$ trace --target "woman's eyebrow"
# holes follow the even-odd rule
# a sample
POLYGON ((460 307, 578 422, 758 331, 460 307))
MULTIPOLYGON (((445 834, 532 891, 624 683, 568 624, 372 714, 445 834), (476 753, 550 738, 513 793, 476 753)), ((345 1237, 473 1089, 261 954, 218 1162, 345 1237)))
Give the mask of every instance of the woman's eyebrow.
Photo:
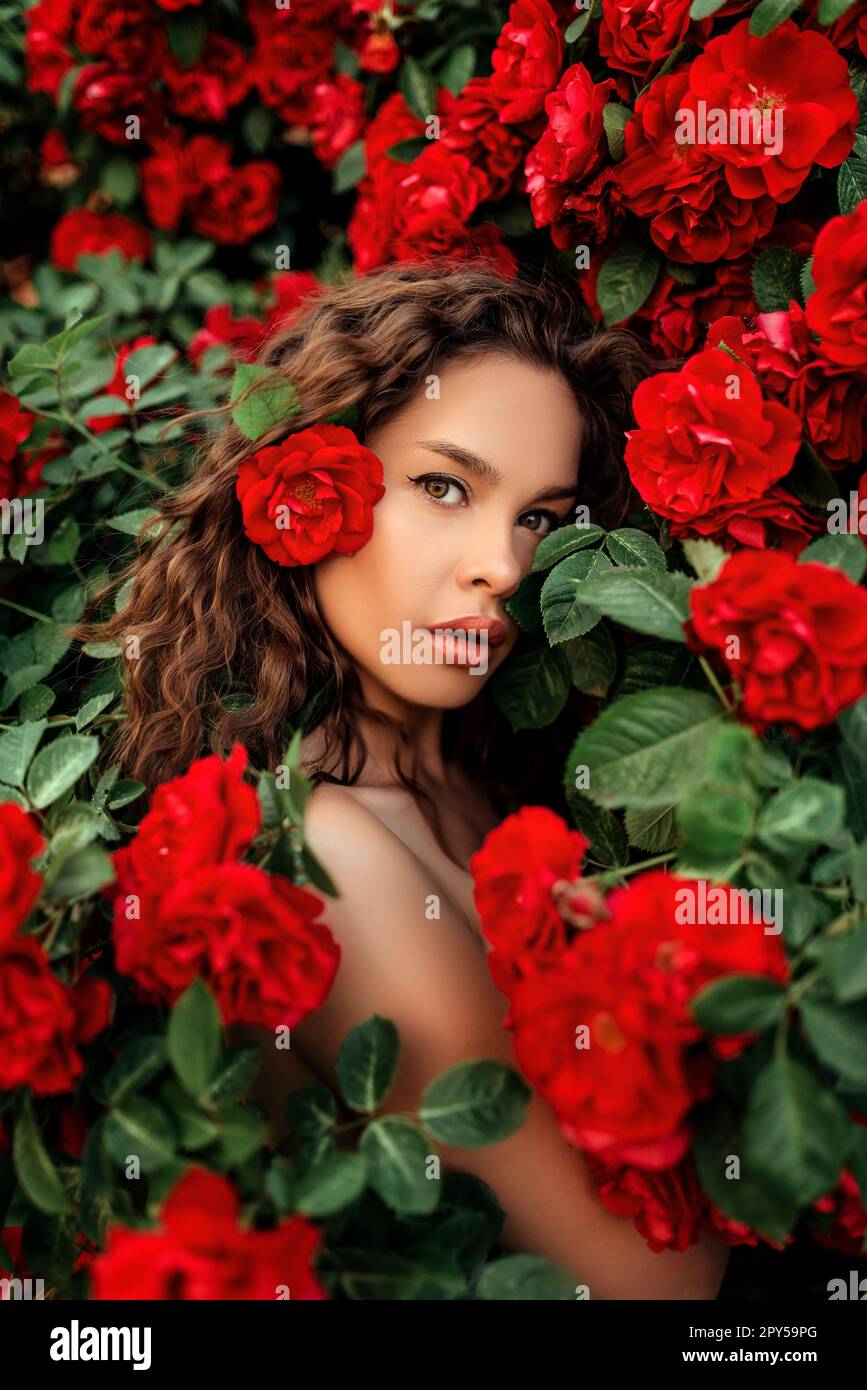
MULTIPOLYGON (((419 442, 420 446, 447 458, 462 466, 486 483, 494 484, 503 480, 503 474, 487 461, 461 445, 445 440, 424 440, 419 442)), ((577 482, 574 486, 551 486, 535 494, 534 500, 569 500, 578 494, 577 482)))

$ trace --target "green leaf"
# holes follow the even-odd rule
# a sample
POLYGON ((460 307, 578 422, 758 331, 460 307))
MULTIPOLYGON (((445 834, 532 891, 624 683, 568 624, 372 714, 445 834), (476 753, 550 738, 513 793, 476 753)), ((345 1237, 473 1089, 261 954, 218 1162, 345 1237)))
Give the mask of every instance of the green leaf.
POLYGON ((815 292, 817 287, 813 275, 813 269, 814 257, 811 255, 802 268, 800 275, 800 279, 801 297, 805 305, 810 296, 815 292))
MULTIPOLYGON (((584 32, 588 25, 590 20, 593 6, 590 6, 569 25, 565 31, 564 36, 565 43, 571 44, 577 41, 584 32)), ((720 4, 724 1, 720 0, 720 4)))
POLYGON ((609 256, 601 267, 596 288, 597 298, 607 328, 622 323, 639 310, 647 300, 654 287, 660 266, 660 254, 646 244, 628 240, 609 256))
POLYGON ((100 187, 106 192, 113 202, 120 206, 127 206, 133 202, 138 192, 139 186, 137 167, 132 160, 118 155, 107 160, 102 168, 100 176, 100 187))
POLYGON ((541 636, 544 631, 541 613, 541 591, 544 584, 544 575, 530 573, 523 578, 516 591, 505 603, 505 610, 526 633, 541 636))
POLYGON ((204 1093, 204 1099, 209 1103, 219 1105, 240 1100, 244 1097, 252 1085, 259 1071, 262 1061, 260 1047, 255 1044, 238 1044, 228 1049, 217 1067, 211 1080, 204 1093))
POLYGON ((294 1133, 303 1137, 316 1137, 329 1133, 335 1126, 337 1119, 337 1103, 333 1093, 326 1085, 317 1082, 304 1086, 293 1092, 288 1097, 286 1110, 289 1127, 294 1133))
POLYGON ((584 693, 596 696, 604 696, 615 676, 617 660, 614 644, 610 634, 604 625, 600 624, 583 636, 572 639, 563 645, 562 650, 569 664, 573 686, 584 693))
POLYGON ((839 169, 837 185, 837 193, 839 209, 842 215, 847 215, 854 211, 867 196, 867 159, 853 156, 844 162, 839 169))
POLYGON ((664 852, 670 848, 676 837, 676 827, 673 807, 642 810, 627 810, 624 816, 624 823, 629 844, 652 854, 664 852))
POLYGON ((342 1096, 349 1108, 370 1114, 381 1105, 393 1083, 400 1051, 398 1032, 392 1021, 375 1014, 352 1029, 344 1041, 336 1061, 336 1073, 342 1096))
POLYGON ((749 33, 755 36, 764 37, 775 29, 793 14, 800 6, 802 0, 760 0, 750 19, 749 33))
POLYGON ((146 789, 144 784, 133 779, 120 779, 114 783, 108 795, 107 802, 109 809, 118 810, 137 800, 146 789))
POLYGON ((485 1265, 475 1287, 476 1298, 488 1301, 540 1300, 549 1301, 571 1301, 575 1299, 575 1274, 543 1257, 530 1254, 514 1254, 499 1258, 485 1265))
POLYGON ((830 842, 842 825, 845 809, 845 796, 842 787, 815 778, 805 777, 778 791, 762 809, 757 822, 756 835, 772 853, 785 857, 794 851, 830 842))
POLYGON ((438 1203, 441 1189, 438 1177, 429 1175, 431 1155, 429 1142, 416 1126, 402 1117, 388 1115, 377 1120, 367 1128, 360 1141, 360 1152, 367 1158, 371 1185, 385 1203, 394 1210, 401 1213, 424 1214, 433 1211, 438 1203))
POLYGON ((744 1125, 745 1158, 763 1180, 803 1208, 835 1187, 847 1154, 849 1139, 849 1126, 845 1110, 839 1101, 809 1069, 785 1055, 775 1055, 760 1073, 751 1090, 744 1125))
POLYGON ((497 707, 509 721, 513 731, 543 728, 553 723, 563 708, 569 695, 571 681, 568 663, 562 651, 539 647, 511 658, 495 675, 492 682, 493 697, 497 707))
POLYGON ((867 550, 860 536, 850 533, 822 535, 812 542, 798 555, 799 563, 819 563, 841 570, 856 585, 862 578, 867 567, 867 550))
POLYGON ((566 799, 574 824, 590 841, 590 856, 605 866, 620 866, 628 863, 629 855, 626 835, 620 821, 614 813, 596 805, 567 781, 565 787, 566 799))
POLYGON ((105 1115, 104 1138, 107 1151, 117 1165, 125 1168, 130 1157, 138 1157, 144 1172, 150 1174, 176 1161, 176 1136, 168 1116, 160 1106, 143 1097, 132 1095, 105 1115))
POLYGON ((348 1206, 363 1192, 367 1181, 367 1165, 363 1154, 333 1150, 297 1179, 294 1190, 295 1209, 317 1220, 328 1217, 348 1206))
POLYGON ((115 874, 113 863, 109 854, 98 846, 92 844, 74 851, 64 858, 58 871, 51 879, 46 891, 49 899, 75 899, 90 896, 114 880, 115 874))
POLYGON ((632 109, 615 102, 608 102, 603 109, 603 124, 611 158, 616 162, 623 158, 625 139, 624 135, 625 127, 633 115, 632 109))
POLYGON ((621 528, 608 534, 605 542, 608 553, 617 566, 643 566, 664 572, 667 568, 665 555, 659 543, 645 532, 635 528, 621 528))
POLYGON ((692 20, 701 20, 710 16, 720 9, 723 5, 727 3, 727 0, 693 0, 689 13, 692 20))
POLYGON ((23 786, 26 771, 47 726, 46 719, 39 719, 15 727, 0 735, 0 782, 14 786, 23 786))
POLYGON ((689 1008, 700 1027, 708 1033, 722 1035, 764 1031, 777 1022, 785 1006, 787 996, 785 988, 775 980, 747 974, 735 974, 715 981, 706 986, 690 999, 689 1008))
POLYGON ((588 632, 599 620, 598 614, 584 605, 582 597, 587 583, 592 576, 612 569, 611 560, 601 551, 579 550, 560 562, 547 577, 541 592, 541 606, 544 626, 549 642, 555 645, 588 632))
POLYGON ((680 857, 684 864, 692 867, 719 870, 726 867, 739 857, 752 830, 755 812, 756 796, 748 785, 741 791, 723 790, 717 787, 694 786, 686 790, 677 809, 677 823, 684 840, 680 850, 680 857))
POLYGON ((752 286, 760 313, 787 310, 791 300, 799 301, 801 260, 796 252, 784 247, 771 246, 764 249, 757 258, 752 268, 752 286))
POLYGON ((693 1153, 702 1188, 726 1215, 778 1242, 784 1241, 794 1226, 798 1213, 798 1203, 780 1191, 773 1182, 766 1181, 747 1160, 738 1115, 727 1101, 717 1096, 710 1104, 699 1107, 694 1117, 693 1153), (737 1177, 731 1169, 732 1158, 738 1158, 740 1166, 737 1177))
POLYGON ((93 696, 77 711, 75 718, 76 731, 79 732, 89 724, 116 699, 115 693, 112 691, 93 696))
POLYGON ((189 68, 196 62, 200 55, 209 29, 203 15, 185 10, 183 14, 173 12, 167 16, 166 27, 170 46, 173 54, 185 68, 189 68))
POLYGON ((7 365, 7 370, 10 376, 19 376, 26 377, 45 373, 53 375, 57 364, 56 354, 48 350, 46 346, 33 343, 26 343, 11 359, 7 365))
POLYGON ((845 1007, 827 1000, 815 999, 808 995, 801 1000, 799 1010, 807 1034, 820 1060, 840 1074, 846 1081, 860 1088, 867 1087, 867 1003, 845 1007))
POLYGON ((35 684, 22 695, 19 706, 20 719, 25 722, 38 721, 50 710, 56 699, 55 692, 48 686, 41 684, 35 684))
POLYGON ((818 17, 820 23, 826 25, 832 25, 850 9, 856 0, 819 0, 818 17))
POLYGON ((205 1092, 212 1078, 219 1055, 221 1031, 219 1008, 211 991, 201 979, 195 979, 173 1007, 169 1020, 167 1036, 168 1057, 178 1079, 191 1096, 198 1098, 205 1092))
POLYGON ((92 318, 85 318, 66 328, 56 335, 48 340, 44 347, 46 351, 58 359, 62 358, 69 354, 71 348, 92 335, 94 331, 106 321, 107 315, 103 314, 92 318))
POLYGON ((357 186, 366 173, 366 156, 364 140, 357 140, 347 148, 337 161, 332 172, 332 185, 334 193, 338 194, 346 192, 357 186))
MULTIPOLYGON (((474 75, 476 66, 476 51, 472 44, 460 44, 453 50, 440 70, 438 83, 458 97, 474 75)), ((429 114, 433 113, 432 107, 429 114)))
POLYGON ((429 72, 413 57, 405 57, 399 79, 399 87, 407 106, 412 113, 425 123, 436 110, 436 93, 433 80, 429 72))
POLYGON ((419 1111, 419 1120, 434 1138, 447 1145, 465 1148, 480 1148, 507 1138, 523 1125, 531 1091, 521 1076, 511 1068, 498 1061, 485 1059, 459 1063, 447 1069, 431 1081, 425 1089, 419 1111))
POLYGON ((618 568, 590 576, 577 588, 584 608, 601 616, 608 617, 633 630, 672 641, 685 641, 683 626, 689 615, 688 597, 693 584, 692 578, 680 573, 659 572, 644 565, 618 568))
POLYGON ((626 696, 604 710, 593 723, 578 736, 567 761, 567 787, 573 782, 575 767, 586 766, 589 770, 589 796, 600 806, 644 809, 673 806, 683 795, 687 786, 701 780, 709 747, 724 718, 717 702, 707 694, 689 689, 664 686, 626 696))
POLYGON ((31 763, 27 778, 27 790, 31 800, 38 809, 42 809, 55 801, 75 783, 91 765, 99 752, 99 739, 93 736, 77 734, 59 737, 38 752, 31 763))
POLYGON ((120 533, 132 536, 138 536, 140 529, 148 522, 153 522, 143 534, 143 539, 147 539, 154 532, 156 523, 160 520, 160 513, 149 507, 143 507, 115 516, 106 518, 106 525, 120 533))
POLYGON ((388 149, 387 155, 399 163, 410 164, 422 153, 431 146, 431 142, 424 136, 416 136, 399 141, 388 149))
POLYGON ((165 1037, 154 1034, 136 1038, 125 1045, 118 1058, 114 1061, 103 1079, 102 1086, 105 1102, 112 1106, 118 1105, 129 1095, 147 1085, 166 1065, 167 1055, 165 1037))
POLYGON ((842 937, 835 938, 826 960, 826 966, 835 998, 842 1003, 849 1003, 867 995, 867 924, 863 923, 842 937))
POLYGON ((29 1091, 21 1091, 15 1122, 12 1149, 14 1166, 22 1192, 37 1209, 50 1215, 61 1215, 71 1212, 72 1204, 62 1185, 56 1169, 42 1141, 29 1091))
POLYGON ((573 553, 593 544, 604 536, 603 528, 593 524, 581 527, 575 526, 562 526, 544 538, 536 549, 531 564, 531 574, 549 569, 573 553))
MULTIPOLYGON (((287 381, 276 380, 267 385, 254 389, 248 397, 236 404, 232 414, 233 421, 246 438, 255 441, 272 428, 298 412, 300 404, 295 388, 287 381)), ((259 364, 237 363, 229 397, 230 403, 234 404, 245 391, 266 375, 272 375, 271 369, 259 364)))
POLYGON ((688 563, 692 566, 701 583, 705 585, 714 581, 728 558, 728 553, 714 542, 703 538, 683 539, 681 545, 688 563))

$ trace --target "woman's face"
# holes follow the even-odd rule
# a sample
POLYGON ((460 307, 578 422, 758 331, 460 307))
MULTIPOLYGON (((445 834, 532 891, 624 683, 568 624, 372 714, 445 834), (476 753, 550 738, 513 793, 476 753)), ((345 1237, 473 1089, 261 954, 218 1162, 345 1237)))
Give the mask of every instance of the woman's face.
POLYGON ((372 681, 399 700, 426 707, 453 708, 467 704, 506 659, 521 631, 505 611, 505 604, 528 571, 538 543, 574 512, 581 424, 578 408, 566 381, 559 374, 491 353, 481 358, 449 364, 408 405, 364 441, 382 460, 386 492, 373 509, 373 536, 354 556, 328 556, 313 569, 319 613, 356 665, 369 700, 372 681))

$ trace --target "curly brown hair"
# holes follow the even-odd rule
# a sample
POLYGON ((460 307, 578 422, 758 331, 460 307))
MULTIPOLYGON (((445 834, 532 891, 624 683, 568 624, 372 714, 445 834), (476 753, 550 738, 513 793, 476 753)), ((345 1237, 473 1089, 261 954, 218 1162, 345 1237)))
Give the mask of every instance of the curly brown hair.
MULTIPOLYGON (((126 717, 109 750, 129 775, 152 787, 179 773, 206 750, 225 753, 236 740, 246 745, 254 765, 274 768, 286 747, 286 733, 314 692, 330 687, 332 703, 322 722, 327 745, 315 777, 347 783, 357 780, 366 759, 356 722, 362 704, 358 674, 317 613, 311 568, 276 566, 245 537, 234 484, 241 459, 288 433, 354 409, 361 440, 391 417, 449 361, 494 351, 562 374, 573 389, 583 420, 581 499, 603 527, 620 523, 631 500, 623 459, 624 433, 632 423, 630 399, 638 382, 655 369, 637 339, 625 330, 590 331, 580 295, 571 283, 554 277, 506 282, 487 268, 451 264, 391 266, 325 289, 312 298, 301 317, 272 335, 258 357, 282 381, 292 381, 302 409, 252 444, 230 420, 200 451, 188 483, 156 503, 161 520, 138 539, 136 559, 93 602, 72 635, 81 642, 122 642, 130 633, 137 635, 139 658, 122 662, 126 717), (106 597, 131 580, 125 604, 103 622, 95 618, 106 597)), ((518 803, 538 771, 538 758, 515 757, 515 741, 485 688, 467 708, 446 714, 447 750, 468 770, 483 778, 504 809, 518 803), (511 744, 510 766, 522 768, 521 787, 505 771, 501 750, 506 736, 511 744)), ((543 730, 547 766, 551 766, 552 731, 543 730)), ((399 779, 418 796, 421 789, 397 767, 399 779)))

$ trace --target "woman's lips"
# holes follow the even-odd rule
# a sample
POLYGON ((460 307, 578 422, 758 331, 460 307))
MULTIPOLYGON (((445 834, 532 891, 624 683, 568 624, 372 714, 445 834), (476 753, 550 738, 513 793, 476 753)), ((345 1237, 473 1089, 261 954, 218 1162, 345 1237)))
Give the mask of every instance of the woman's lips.
POLYGON ((445 663, 458 666, 478 668, 481 673, 488 669, 488 651, 500 645, 508 638, 508 628, 500 621, 477 614, 441 622, 427 629, 432 634, 434 646, 445 663))
POLYGON ((494 648, 506 641, 508 636, 508 629, 502 621, 480 615, 471 615, 440 622, 427 629, 435 634, 447 631, 455 633, 485 633, 488 647, 494 648))

